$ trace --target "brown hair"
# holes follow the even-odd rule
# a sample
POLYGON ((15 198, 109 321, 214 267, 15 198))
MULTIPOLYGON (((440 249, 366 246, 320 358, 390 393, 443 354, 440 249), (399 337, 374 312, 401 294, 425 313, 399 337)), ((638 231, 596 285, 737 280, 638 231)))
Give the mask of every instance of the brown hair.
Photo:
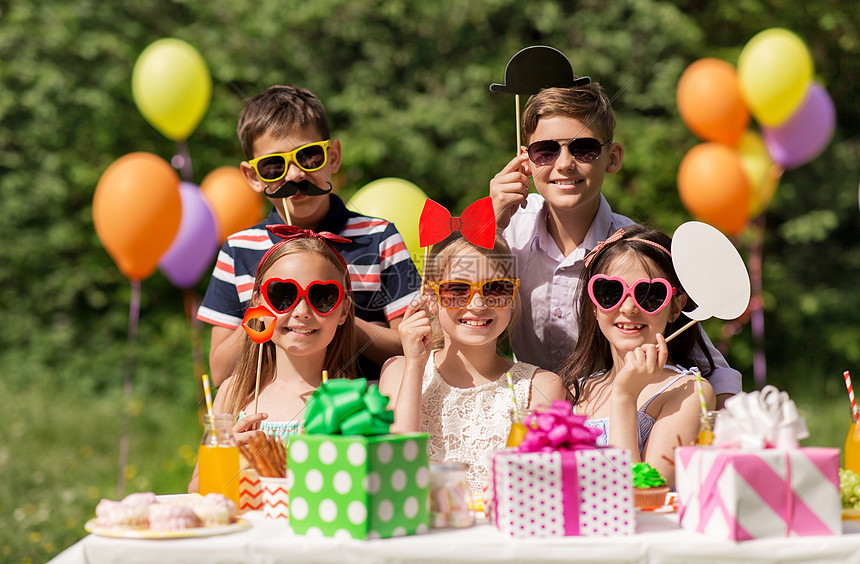
MULTIPOLYGON (((277 260, 287 255, 305 253, 316 253, 322 255, 337 269, 341 276, 341 282, 348 295, 341 307, 348 307, 346 320, 338 327, 332 340, 326 348, 323 365, 329 372, 331 378, 354 378, 356 357, 355 349, 354 308, 349 285, 349 274, 337 251, 321 240, 310 238, 298 238, 281 243, 260 265, 254 282, 253 297, 260 299, 260 287, 265 279, 268 271, 277 260)), ((236 417, 241 409, 252 401, 254 396, 258 357, 261 347, 245 334, 243 342, 239 363, 232 377, 225 409, 236 417)), ((276 368, 275 344, 269 341, 262 345, 262 359, 260 383, 260 391, 275 380, 276 368)))
POLYGON ((310 126, 319 134, 322 140, 330 139, 330 130, 325 109, 320 100, 309 91, 300 87, 281 85, 270 86, 254 97, 247 99, 238 121, 237 132, 244 153, 247 159, 254 159, 254 144, 258 138, 270 131, 285 135, 291 130, 310 126))
POLYGON ((529 141, 541 119, 560 116, 574 118, 581 121, 604 138, 599 141, 606 142, 612 140, 616 123, 615 117, 610 101, 598 83, 592 82, 581 87, 563 88, 555 87, 543 89, 528 99, 522 118, 522 130, 524 139, 529 141))
MULTIPOLYGON (((443 241, 434 245, 425 265, 425 276, 426 282, 441 282, 450 271, 453 261, 466 253, 477 253, 485 257, 497 268, 501 271, 501 277, 516 279, 516 258, 500 234, 496 234, 494 245, 492 249, 488 249, 474 245, 468 241, 459 234, 455 233, 443 241)), ((514 300, 510 323, 497 342, 497 349, 501 348, 508 336, 510 327, 518 323, 520 312, 519 290, 514 300)), ((444 347, 444 335, 435 316, 432 321, 433 329, 432 345, 435 350, 444 347)), ((424 290, 433 293, 435 299, 435 293, 429 289, 424 290)))
MULTIPOLYGON (((648 275, 664 277, 681 292, 685 293, 676 273, 670 254, 645 241, 656 243, 666 249, 671 249, 671 239, 666 233, 638 225, 624 226, 624 233, 621 239, 604 247, 583 270, 580 278, 577 302, 578 320, 578 338, 576 346, 560 372, 565 385, 571 388, 575 404, 579 398, 581 382, 589 377, 597 377, 612 368, 613 362, 610 344, 601 331, 594 313, 596 306, 592 303, 587 290, 588 282, 594 274, 604 273, 615 260, 629 253, 640 260, 649 259, 644 264, 649 271, 652 264, 660 272, 648 275)), ((668 343, 670 361, 689 368, 696 365, 696 358, 704 357, 709 366, 701 372, 708 376, 714 369, 713 361, 704 341, 701 330, 698 326, 685 331, 668 343), (699 347, 698 356, 694 351, 699 347)), ((664 332, 667 336, 688 323, 689 319, 682 312, 675 320, 667 323, 664 332)), ((688 296, 687 307, 695 306, 688 296)))

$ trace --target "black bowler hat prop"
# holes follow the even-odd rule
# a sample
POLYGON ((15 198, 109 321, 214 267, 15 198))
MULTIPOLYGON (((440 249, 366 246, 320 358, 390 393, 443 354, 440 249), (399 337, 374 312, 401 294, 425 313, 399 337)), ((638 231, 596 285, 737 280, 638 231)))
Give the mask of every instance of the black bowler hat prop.
POLYGON ((520 106, 519 95, 525 95, 530 96, 545 88, 554 87, 574 87, 583 86, 591 82, 590 77, 575 77, 570 62, 564 54, 552 47, 540 45, 523 48, 508 61, 505 72, 505 84, 490 84, 490 91, 498 93, 510 93, 515 94, 516 117, 516 139, 518 152, 521 142, 520 106))
POLYGON ((505 84, 491 84, 489 88, 492 92, 531 96, 542 89, 550 87, 576 87, 585 85, 591 82, 590 77, 575 77, 570 63, 566 56, 556 49, 548 46, 538 45, 524 48, 515 54, 508 62, 505 72, 505 84))

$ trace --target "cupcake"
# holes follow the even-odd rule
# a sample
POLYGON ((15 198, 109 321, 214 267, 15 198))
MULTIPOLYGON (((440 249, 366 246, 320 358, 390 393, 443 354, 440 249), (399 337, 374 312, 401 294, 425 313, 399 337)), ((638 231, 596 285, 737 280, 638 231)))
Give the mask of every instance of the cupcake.
POLYGON ((666 494, 669 492, 670 488, 665 485, 665 480, 656 469, 646 463, 634 463, 632 466, 632 476, 634 496, 634 506, 641 509, 652 508, 656 508, 665 505, 666 494))

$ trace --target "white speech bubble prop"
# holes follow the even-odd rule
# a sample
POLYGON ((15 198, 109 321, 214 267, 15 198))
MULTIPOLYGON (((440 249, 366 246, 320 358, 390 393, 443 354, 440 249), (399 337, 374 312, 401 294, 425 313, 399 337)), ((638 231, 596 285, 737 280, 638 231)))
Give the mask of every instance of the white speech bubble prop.
POLYGON ((734 319, 743 314, 749 303, 751 292, 749 275, 743 260, 730 240, 718 230, 710 225, 692 220, 679 226, 673 236, 671 248, 673 264, 685 291, 698 306, 695 310, 685 313, 692 321, 669 337, 667 341, 696 322, 713 317, 726 320, 734 319))

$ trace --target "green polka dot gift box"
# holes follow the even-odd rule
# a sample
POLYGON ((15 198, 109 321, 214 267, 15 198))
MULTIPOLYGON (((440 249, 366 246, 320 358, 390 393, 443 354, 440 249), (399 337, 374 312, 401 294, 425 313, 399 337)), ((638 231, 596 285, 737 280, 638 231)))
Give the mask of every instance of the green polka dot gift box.
POLYGON ((290 496, 290 525, 295 533, 359 539, 385 538, 426 532, 428 528, 429 472, 427 449, 428 434, 404 434, 375 436, 305 435, 292 437, 288 450, 287 477, 290 496))
POLYGON ((380 393, 377 386, 361 378, 356 380, 337 379, 327 380, 312 396, 305 410, 305 435, 293 437, 288 448, 287 479, 290 496, 290 523, 294 533, 360 539, 384 538, 426 532, 429 520, 429 464, 427 450, 428 434, 388 434, 394 415, 387 407, 389 399, 380 393))

